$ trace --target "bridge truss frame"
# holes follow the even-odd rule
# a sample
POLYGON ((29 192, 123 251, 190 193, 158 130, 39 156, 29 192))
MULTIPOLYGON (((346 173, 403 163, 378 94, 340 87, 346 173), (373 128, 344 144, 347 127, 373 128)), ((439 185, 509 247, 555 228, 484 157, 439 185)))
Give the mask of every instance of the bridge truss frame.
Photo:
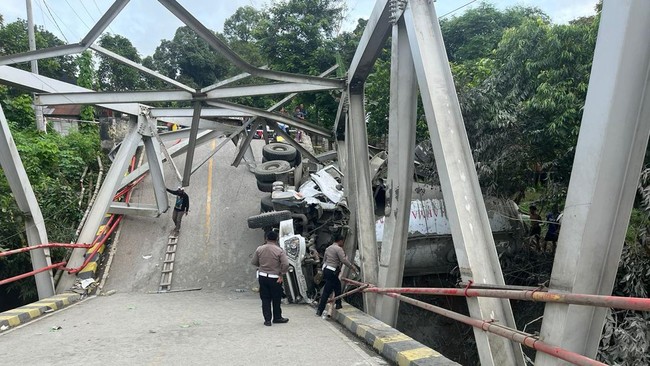
MULTIPOLYGON (((352 214, 352 235, 345 249, 350 255, 357 246, 362 259, 363 281, 385 287, 401 286, 408 225, 415 127, 415 102, 418 89, 423 102, 462 279, 479 284, 504 284, 502 275, 433 2, 429 0, 377 0, 344 81, 325 77, 333 68, 318 76, 292 74, 249 65, 175 0, 157 0, 216 50, 244 72, 237 76, 196 90, 92 44, 130 0, 117 0, 79 43, 0 57, 0 65, 4 65, 81 52, 89 48, 176 86, 181 90, 144 92, 95 92, 7 66, 0 66, 0 81, 40 93, 36 104, 93 104, 130 115, 130 129, 113 162, 78 241, 89 242, 106 212, 115 212, 158 216, 168 208, 162 162, 185 152, 186 158, 182 176, 174 166, 181 185, 190 185, 190 177, 204 162, 193 165, 194 148, 224 132, 229 132, 228 140, 238 139, 240 148, 233 165, 250 156, 251 131, 247 136, 246 126, 281 122, 324 137, 335 137, 352 214), (376 246, 370 173, 364 103, 364 84, 386 40, 392 33, 391 90, 389 114, 389 154, 387 190, 391 202, 380 254, 376 246), (272 112, 300 91, 340 90, 342 94, 333 133, 314 124, 272 112), (157 206, 120 208, 111 201, 116 191, 147 171, 151 171, 157 206), (266 110, 231 103, 221 98, 274 93, 293 93, 266 110), (147 164, 124 178, 127 162, 141 141, 147 147, 147 164), (189 126, 189 130, 158 134, 154 123, 169 116, 189 126), (131 101, 148 102, 174 100, 193 101, 193 109, 154 108, 131 101), (224 87, 251 74, 280 83, 237 87, 224 87), (201 117, 253 117, 237 128, 201 117), (188 141, 167 150, 161 140, 188 136, 188 141)), ((564 220, 549 291, 610 295, 640 171, 650 132, 650 93, 648 89, 650 54, 646 41, 650 35, 650 3, 643 0, 631 0, 623 4, 605 0, 590 83, 567 200, 564 220)), ((548 343, 565 345, 569 350, 594 357, 606 313, 579 305, 548 304, 542 326, 542 336, 548 343)), ((474 329, 482 365, 524 365, 520 344, 474 329)), ((502 325, 516 329, 509 302, 505 299, 469 298, 468 304, 472 318, 499 321, 502 325)), ((29 197, 30 187, 10 139, 2 138, 0 147, 11 153, 12 159, 0 159, 10 181, 22 177, 22 184, 11 186, 17 197, 29 197)), ((367 292, 363 294, 367 312, 394 326, 399 301, 367 292)), ((39 209, 35 199, 20 209, 38 220, 39 209)), ((83 250, 75 250, 69 264, 74 266, 82 262, 83 250)), ((31 246, 46 242, 44 231, 29 239, 31 246)), ((539 365, 558 364, 558 360, 539 354, 539 365)), ((68 289, 72 277, 61 282, 60 289, 68 289)), ((51 277, 38 285, 48 288, 51 277)), ((289 137, 288 143, 301 147, 289 137)), ((34 261, 34 268, 45 264, 34 261)))

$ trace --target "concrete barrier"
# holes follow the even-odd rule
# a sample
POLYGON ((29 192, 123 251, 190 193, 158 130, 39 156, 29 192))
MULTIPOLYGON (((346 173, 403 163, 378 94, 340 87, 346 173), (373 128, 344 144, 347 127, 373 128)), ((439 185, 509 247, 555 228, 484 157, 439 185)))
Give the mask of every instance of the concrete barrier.
POLYGON ((63 308, 80 300, 81 295, 76 293, 63 293, 14 309, 0 313, 0 332, 22 324, 24 324, 46 313, 63 308))
POLYGON ((361 338, 386 359, 400 366, 437 366, 460 365, 448 359, 438 352, 426 346, 369 315, 348 304, 344 304, 343 308, 335 311, 332 315, 334 319, 361 338))

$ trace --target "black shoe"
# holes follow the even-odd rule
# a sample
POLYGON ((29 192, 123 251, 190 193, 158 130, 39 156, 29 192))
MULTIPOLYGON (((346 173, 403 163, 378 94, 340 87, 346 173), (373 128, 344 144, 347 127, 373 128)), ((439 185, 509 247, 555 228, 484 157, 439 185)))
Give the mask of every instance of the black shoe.
POLYGON ((266 326, 272 326, 272 325, 271 321, 265 321, 264 324, 266 326))
POLYGON ((318 317, 322 316, 322 311, 317 311, 316 314, 316 316, 320 316, 318 317))
POLYGON ((342 304, 338 304, 334 307, 337 309, 342 309, 342 304))
POLYGON ((287 318, 281 318, 273 320, 273 323, 285 323, 289 322, 289 319, 287 318))

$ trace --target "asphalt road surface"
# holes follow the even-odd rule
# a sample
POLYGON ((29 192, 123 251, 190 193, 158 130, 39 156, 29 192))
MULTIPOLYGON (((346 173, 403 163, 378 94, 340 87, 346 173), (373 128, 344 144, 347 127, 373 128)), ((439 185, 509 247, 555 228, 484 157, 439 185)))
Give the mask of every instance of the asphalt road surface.
MULTIPOLYGON (((308 305, 283 305, 283 315, 291 319, 289 323, 264 327, 261 311, 261 303, 256 292, 255 268, 250 263, 250 256, 262 241, 262 231, 247 229, 247 217, 259 213, 259 199, 265 194, 257 190, 254 176, 244 163, 237 168, 230 166, 237 150, 230 143, 192 176, 190 186, 186 188, 190 198, 190 212, 183 220, 175 262, 172 284, 172 293, 156 293, 160 284, 162 261, 172 227, 171 210, 157 218, 127 217, 123 220, 114 248, 115 253, 110 264, 102 291, 110 296, 97 296, 2 334, 0 338, 0 355, 3 364, 28 365, 68 365, 73 364, 122 365, 385 365, 384 361, 335 322, 316 317, 314 309, 308 305)), ((132 195, 132 203, 155 203, 150 180, 145 179, 132 195)), ((221 139, 217 139, 196 149, 195 162, 200 162, 221 139)), ((167 188, 177 188, 178 182, 171 171, 169 163, 165 167, 167 188)), ((256 160, 261 163, 261 141, 253 141, 256 160)), ((184 165, 184 155, 175 160, 181 172, 184 165)), ((171 206, 176 197, 169 195, 171 206)))

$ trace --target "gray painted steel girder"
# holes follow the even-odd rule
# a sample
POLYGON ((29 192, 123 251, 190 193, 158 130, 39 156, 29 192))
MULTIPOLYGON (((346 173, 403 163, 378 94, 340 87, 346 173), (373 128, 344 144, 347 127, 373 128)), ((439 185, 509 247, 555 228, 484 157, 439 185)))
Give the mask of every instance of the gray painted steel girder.
POLYGON ((331 133, 326 129, 299 119, 276 113, 269 112, 261 109, 246 106, 220 100, 216 101, 210 101, 206 103, 209 105, 245 112, 257 116, 281 122, 297 128, 302 129, 308 132, 314 133, 327 138, 331 138, 331 133))
MULTIPOLYGON (((369 166, 368 144, 365 120, 364 99, 363 90, 356 89, 355 92, 350 92, 349 130, 347 132, 352 152, 349 156, 354 158, 348 160, 348 164, 354 171, 354 179, 349 180, 356 199, 356 222, 358 247, 361 259, 362 273, 364 282, 374 284, 378 283, 378 254, 375 231, 374 207, 369 166)), ((377 295, 369 293, 364 293, 364 306, 367 313, 377 317, 376 310, 377 295)))
MULTIPOLYGON (((16 201, 18 207, 24 215, 25 228, 28 244, 32 246, 48 243, 48 239, 43 216, 35 196, 31 185, 21 160, 2 108, 0 106, 0 164, 16 201)), ((52 271, 45 271, 35 275, 38 297, 42 299, 54 295, 54 287, 52 271)), ((49 256, 49 250, 42 249, 30 250, 30 255, 33 269, 36 270, 51 265, 51 260, 49 256)))
MULTIPOLYGON (((641 169, 650 133, 650 48, 647 43, 650 38, 650 3, 646 0, 633 0, 624 2, 604 1, 584 112, 577 145, 550 284, 550 291, 604 295, 611 296, 641 169)), ((546 304, 541 336, 548 342, 589 357, 595 357, 608 309, 574 305, 546 304)), ((564 364, 538 352, 535 362, 541 366, 564 364)))
POLYGON ((116 0, 102 17, 98 21, 84 38, 78 43, 54 47, 5 56, 0 57, 0 65, 4 65, 48 58, 83 52, 86 49, 98 38, 105 29, 126 5, 128 4, 129 0, 116 0))
POLYGON ((199 119, 201 111, 201 102, 196 101, 194 104, 194 114, 192 124, 190 128, 190 133, 187 152, 185 162, 182 184, 183 187, 189 186, 193 160, 194 155, 197 141, 199 119))
MULTIPOLYGON (((414 166, 414 152, 415 146, 417 102, 417 83, 413 61, 404 21, 400 20, 393 27, 392 35, 389 128, 387 195, 390 200, 390 213, 386 215, 380 255, 378 285, 382 287, 398 287, 402 286, 410 216, 414 166)), ((399 300, 383 295, 378 301, 378 318, 389 325, 396 326, 399 304, 399 300)))
POLYGON ((53 93, 38 95, 35 100, 35 104, 40 105, 92 104, 111 103, 125 103, 134 101, 143 102, 158 102, 175 101, 198 100, 207 100, 225 98, 249 96, 279 94, 299 92, 322 91, 327 90, 338 89, 338 87, 325 86, 302 83, 273 83, 275 84, 252 85, 233 87, 215 89, 205 94, 195 94, 181 90, 159 91, 133 91, 121 92, 53 93))
MULTIPOLYGON (((91 243, 93 240, 101 222, 108 209, 111 204, 125 173, 133 155, 141 139, 138 129, 137 117, 131 116, 129 124, 129 131, 122 142, 120 147, 105 178, 78 238, 78 243, 91 243)), ((62 276, 57 286, 57 292, 60 293, 69 289, 74 283, 76 276, 65 272, 62 276)), ((68 267, 72 268, 77 267, 83 264, 83 259, 86 249, 82 248, 76 248, 71 255, 68 267)))
MULTIPOLYGON (((193 108, 150 108, 150 116, 155 118, 166 117, 193 117, 193 108)), ((238 111, 235 111, 224 108, 202 108, 201 117, 250 117, 251 114, 238 111)))
MULTIPOLYGON (((503 285, 504 281, 466 132, 434 5, 426 0, 410 0, 404 14, 419 86, 425 111, 444 198, 461 276, 464 281, 503 285)), ((482 365, 525 365, 523 354, 519 344, 495 335, 490 335, 479 329, 473 328, 482 365)), ((471 316, 480 319, 494 319, 511 328, 517 329, 508 299, 467 298, 468 305, 471 316)))
MULTIPOLYGON (((0 80, 5 84, 34 92, 44 92, 48 93, 63 92, 92 92, 92 90, 88 89, 47 77, 8 66, 0 66, 0 80)), ((104 108, 132 115, 138 115, 140 112, 140 105, 137 103, 123 103, 121 104, 99 104, 98 106, 104 108)))
POLYGON ((391 30, 389 0, 378 0, 375 5, 365 28, 354 56, 348 69, 348 84, 353 85, 355 80, 360 80, 365 81, 372 70, 372 68, 391 30))
POLYGON ((114 59, 118 61, 150 75, 170 84, 178 87, 191 93, 197 92, 196 90, 186 85, 168 77, 148 68, 141 65, 129 59, 111 51, 102 47, 98 45, 92 45, 88 48, 90 48, 97 52, 114 59))
POLYGON ((343 88, 344 82, 339 80, 307 75, 301 75, 283 72, 267 70, 253 66, 244 60, 232 50, 210 30, 206 27, 176 1, 174 0, 159 0, 159 2, 190 28, 192 29, 214 49, 220 52, 220 54, 233 63, 233 64, 249 74, 273 80, 302 83, 326 86, 334 88, 343 88))

